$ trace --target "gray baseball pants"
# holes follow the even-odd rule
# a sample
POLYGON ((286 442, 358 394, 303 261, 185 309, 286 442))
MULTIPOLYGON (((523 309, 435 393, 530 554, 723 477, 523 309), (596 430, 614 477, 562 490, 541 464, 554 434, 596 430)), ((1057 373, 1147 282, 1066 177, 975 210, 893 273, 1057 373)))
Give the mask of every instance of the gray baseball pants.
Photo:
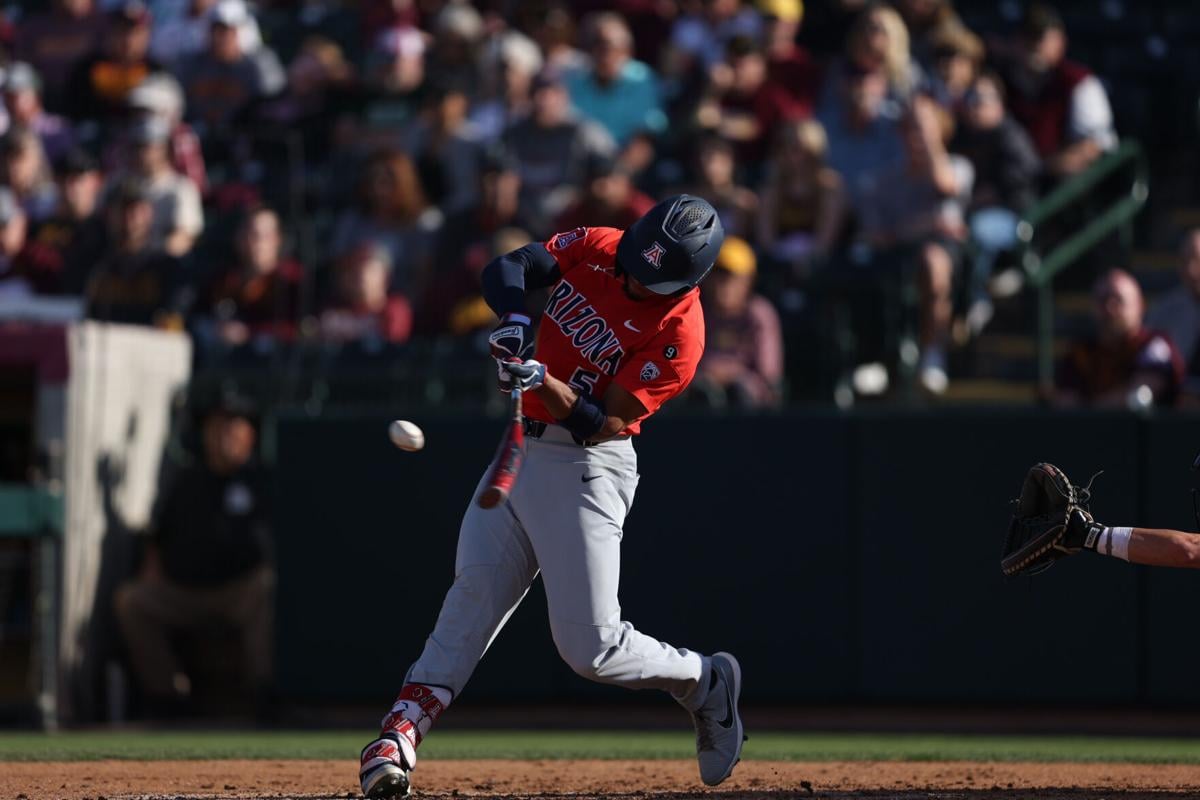
POLYGON ((528 438, 525 460, 507 504, 486 511, 471 503, 464 516, 458 540, 455 578, 421 656, 408 672, 407 682, 444 686, 457 695, 467 683, 478 662, 523 598, 540 569, 546 592, 552 636, 562 658, 576 673, 591 680, 637 689, 652 688, 667 691, 689 711, 700 707, 707 692, 708 659, 693 651, 676 648, 641 633, 621 617, 618 593, 622 524, 631 507, 639 476, 632 442, 626 438, 583 448, 560 426, 550 425, 540 439, 528 438))

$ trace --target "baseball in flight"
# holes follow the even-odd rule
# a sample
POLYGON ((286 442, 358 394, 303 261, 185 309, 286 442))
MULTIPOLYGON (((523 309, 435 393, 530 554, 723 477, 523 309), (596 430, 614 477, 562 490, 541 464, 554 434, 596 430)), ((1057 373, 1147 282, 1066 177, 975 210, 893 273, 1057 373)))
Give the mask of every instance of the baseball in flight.
POLYGON ((425 443, 425 438, 422 430, 415 423, 405 420, 395 420, 389 424, 389 435, 392 442, 399 448, 406 451, 413 452, 421 450, 425 443))

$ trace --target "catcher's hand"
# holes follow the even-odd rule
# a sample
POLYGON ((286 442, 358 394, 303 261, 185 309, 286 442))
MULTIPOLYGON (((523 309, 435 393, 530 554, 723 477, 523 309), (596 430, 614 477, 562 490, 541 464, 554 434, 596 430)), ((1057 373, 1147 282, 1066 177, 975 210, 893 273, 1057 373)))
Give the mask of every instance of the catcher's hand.
POLYGON ((1049 463, 1038 463, 1029 470, 1025 478, 1010 525, 1001 561, 1003 575, 1035 574, 1048 568, 1058 559, 1075 553, 1086 546, 1094 546, 1094 539, 1102 528, 1095 524, 1087 507, 1090 500, 1090 486, 1083 488, 1073 485, 1063 471, 1049 463))

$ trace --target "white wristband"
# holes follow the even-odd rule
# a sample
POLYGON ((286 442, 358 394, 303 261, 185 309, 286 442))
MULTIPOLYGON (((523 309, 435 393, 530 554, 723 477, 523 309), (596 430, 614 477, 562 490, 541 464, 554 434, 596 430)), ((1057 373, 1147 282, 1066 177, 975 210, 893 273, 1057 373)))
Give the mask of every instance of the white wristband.
POLYGON ((1108 554, 1125 561, 1129 561, 1128 551, 1132 533, 1132 527, 1110 528, 1108 554))

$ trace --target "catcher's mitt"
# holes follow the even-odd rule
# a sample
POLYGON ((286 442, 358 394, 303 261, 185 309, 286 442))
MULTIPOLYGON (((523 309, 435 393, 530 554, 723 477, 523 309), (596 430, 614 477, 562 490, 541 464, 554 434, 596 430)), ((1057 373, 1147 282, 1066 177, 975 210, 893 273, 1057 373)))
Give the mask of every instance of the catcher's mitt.
POLYGON ((1074 486, 1062 470, 1049 463, 1038 463, 1028 470, 1019 498, 1013 501, 1016 509, 1011 521, 1001 561, 1003 575, 1035 574, 1048 568, 1058 559, 1076 553, 1085 546, 1085 538, 1090 535, 1093 521, 1088 509, 1091 488, 1074 486))

